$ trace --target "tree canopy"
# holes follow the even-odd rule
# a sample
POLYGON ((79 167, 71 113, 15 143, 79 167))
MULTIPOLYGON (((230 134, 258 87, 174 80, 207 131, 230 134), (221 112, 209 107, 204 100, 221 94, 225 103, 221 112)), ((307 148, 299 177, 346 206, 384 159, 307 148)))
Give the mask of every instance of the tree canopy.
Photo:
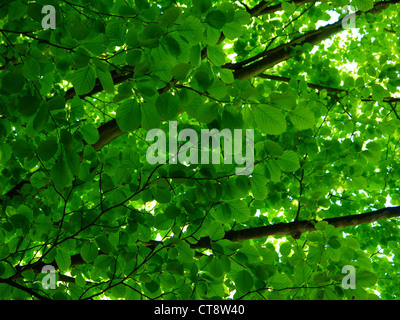
POLYGON ((245 299, 395 299, 399 297, 399 241, 400 133, 398 41, 400 1, 348 0, 238 1, 212 0, 1 0, 0 11, 0 299, 157 299, 166 300, 245 299), (199 134, 204 129, 242 133, 243 154, 247 145, 254 145, 254 161, 250 174, 236 174, 237 163, 223 161, 229 151, 229 140, 221 144, 220 161, 149 163, 146 155, 153 142, 145 138, 151 129, 161 129, 171 139, 170 125, 175 120, 178 132, 188 128, 199 134), (345 5, 355 8, 355 28, 346 28, 345 5), (350 288, 343 285, 349 265, 355 269, 355 285, 350 288), (42 285, 50 278, 44 266, 54 267, 56 284, 53 288, 42 285), (44 19, 55 19, 55 28, 45 28, 44 19), (245 142, 247 129, 253 129, 254 140, 245 142), (41 9, 47 4, 55 8, 55 16, 41 9))

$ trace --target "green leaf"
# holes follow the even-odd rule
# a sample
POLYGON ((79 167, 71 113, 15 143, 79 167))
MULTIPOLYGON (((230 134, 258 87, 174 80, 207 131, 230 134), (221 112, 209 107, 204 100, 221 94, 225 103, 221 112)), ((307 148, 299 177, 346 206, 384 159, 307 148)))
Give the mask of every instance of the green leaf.
POLYGON ((307 283, 307 282, 311 276, 312 271, 311 270, 311 269, 307 264, 303 262, 304 263, 296 264, 294 268, 294 272, 295 282, 297 282, 299 284, 307 283))
POLYGON ((22 97, 21 97, 18 102, 18 111, 24 116, 30 117, 36 113, 40 105, 40 101, 36 96, 26 95, 22 97))
POLYGON ((48 177, 44 172, 39 171, 37 172, 36 172, 31 176, 30 181, 33 187, 38 188, 38 189, 43 187, 49 183, 50 181, 48 177))
POLYGON ((281 170, 280 165, 279 165, 277 160, 273 159, 272 160, 268 160, 266 165, 269 172, 271 181, 277 183, 275 182, 280 182, 281 176, 281 170))
POLYGON ((65 98, 61 96, 58 95, 54 97, 47 102, 47 106, 50 111, 55 110, 60 110, 65 108, 65 98))
POLYGON ((22 75, 18 70, 14 70, 14 72, 9 73, 5 74, 2 80, 2 84, 1 88, 7 92, 12 93, 17 93, 22 90, 23 86, 24 88, 25 81, 24 77, 22 75))
POLYGON ((222 276, 224 272, 222 265, 221 260, 215 257, 213 257, 209 263, 208 266, 208 270, 211 276, 215 278, 218 278, 222 276))
POLYGON ((149 281, 151 282, 145 283, 145 285, 146 289, 150 291, 152 293, 154 293, 158 291, 160 287, 159 283, 153 280, 149 281))
POLYGON ((33 80, 37 80, 40 75, 40 64, 39 64, 33 59, 26 59, 24 62, 23 70, 23 74, 26 79, 33 80))
POLYGON ((316 223, 315 227, 316 229, 321 231, 325 230, 328 225, 328 222, 326 221, 320 221, 316 223))
POLYGON ((137 36, 137 31, 136 29, 131 27, 132 28, 129 28, 127 33, 126 40, 126 44, 130 47, 135 48, 139 46, 138 35, 137 36))
POLYGON ((157 202, 162 203, 169 203, 171 200, 171 194, 169 189, 167 188, 165 188, 157 187, 153 189, 154 198, 157 202))
POLYGON ((120 284, 111 288, 111 293, 114 297, 119 298, 125 298, 126 292, 126 286, 124 284, 120 284))
POLYGON ((284 114, 279 110, 271 106, 267 105, 257 105, 253 111, 256 124, 260 128, 263 133, 273 135, 278 135, 286 131, 286 120, 284 114))
POLYGON ((190 50, 189 61, 193 67, 198 68, 196 67, 200 67, 201 63, 201 50, 200 45, 194 45, 196 46, 192 46, 190 50))
POLYGON ((75 282, 77 286, 82 287, 84 287, 86 285, 86 281, 83 277, 82 274, 78 273, 75 278, 75 282))
POLYGON ((282 8, 288 15, 292 15, 295 12, 296 6, 294 2, 290 2, 286 0, 284 0, 282 3, 282 8))
POLYGON ((297 155, 294 151, 288 150, 290 151, 285 151, 282 155, 278 157, 278 163, 282 171, 289 172, 294 172, 300 168, 299 159, 297 155))
POLYGON ((87 38, 90 32, 90 31, 86 25, 77 18, 76 17, 72 17, 72 18, 68 20, 67 27, 72 37, 76 38, 78 40, 83 40, 87 38))
POLYGON ((30 223, 28 219, 25 215, 19 214, 15 214, 10 217, 9 216, 9 220, 14 227, 18 229, 28 230, 30 223))
POLYGON ((110 268, 112 265, 113 267, 114 262, 113 258, 111 256, 103 254, 101 254, 96 257, 94 261, 94 266, 99 269, 104 270, 110 268))
POLYGON ((240 271, 235 275, 234 280, 237 290, 238 290, 243 293, 246 293, 251 290, 254 284, 254 281, 252 276, 248 271, 244 270, 240 271))
POLYGON ((73 176, 78 176, 80 171, 80 168, 81 158, 77 153, 73 152, 67 152, 66 155, 66 160, 73 176))
POLYGON ((189 63, 178 63, 178 64, 174 66, 171 70, 171 72, 172 76, 178 80, 184 80, 188 77, 191 72, 193 68, 192 67, 189 63))
POLYGON ((283 153, 284 152, 282 147, 277 143, 273 141, 269 140, 265 140, 264 144, 265 150, 269 153, 273 155, 281 156, 283 153))
POLYGON ((82 258, 86 263, 90 263, 94 261, 98 255, 98 250, 97 245, 93 242, 86 242, 82 247, 80 251, 82 258))
POLYGON ((84 95, 90 93, 93 89, 95 85, 96 76, 96 72, 93 66, 88 66, 74 71, 72 79, 72 83, 77 94, 80 95, 84 95))
POLYGON ((148 131, 154 128, 159 128, 160 124, 160 118, 156 109, 156 108, 153 103, 147 102, 143 103, 141 109, 141 114, 142 116, 141 121, 143 128, 147 131, 148 131))
POLYGON ((243 32, 242 25, 239 21, 233 21, 229 23, 228 23, 223 26, 222 30, 227 39, 232 40, 234 40, 242 36, 243 32))
POLYGON ((379 101, 383 101, 383 100, 387 94, 386 90, 380 85, 376 84, 374 84, 371 86, 372 90, 372 98, 375 100, 379 101))
POLYGON ((12 147, 13 151, 17 157, 25 158, 29 156, 32 152, 33 150, 33 146, 26 141, 21 139, 18 139, 12 143, 12 147))
POLYGON ((238 222, 244 222, 248 220, 250 216, 250 211, 245 201, 241 200, 235 200, 228 203, 228 204, 231 210, 233 219, 234 219, 238 222))
POLYGON ((308 107, 302 106, 297 106, 295 109, 290 112, 290 119, 293 124, 297 129, 302 130, 313 128, 315 124, 315 118, 314 114, 308 107))
POLYGON ((42 130, 48 122, 49 118, 49 111, 46 105, 46 104, 43 103, 39 108, 34 118, 33 123, 33 129, 38 132, 42 130))
POLYGON ((367 11, 373 8, 374 4, 374 1, 372 0, 355 0, 354 3, 357 8, 362 11, 367 11))
POLYGON ((276 272, 268 281, 268 285, 272 287, 274 289, 279 290, 290 287, 292 284, 292 282, 289 277, 285 274, 280 273, 276 272))
POLYGON ((178 29, 179 33, 192 45, 198 44, 203 38, 203 30, 204 32, 203 26, 199 20, 192 16, 186 16, 188 17, 184 19, 180 25, 178 29))
POLYGON ((166 36, 164 39, 166 46, 167 50, 169 53, 171 55, 176 58, 181 54, 181 49, 179 44, 177 40, 176 39, 170 36, 166 36))
POLYGON ((212 84, 213 79, 210 79, 210 75, 207 72, 200 70, 198 71, 197 71, 192 79, 191 83, 194 85, 198 85, 197 86, 199 90, 200 91, 204 92, 208 90, 212 84))
POLYGON ((120 129, 125 132, 130 131, 136 130, 140 126, 142 114, 141 116, 141 110, 139 105, 136 101, 132 100, 127 100, 121 104, 117 110, 116 117, 116 121, 120 129))
POLYGON ((86 123, 88 124, 84 124, 81 128, 80 131, 85 141, 89 144, 95 144, 99 139, 99 133, 97 128, 95 124, 91 123, 86 123))
POLYGON ((289 110, 295 108, 296 104, 296 98, 292 92, 287 92, 285 93, 271 93, 270 97, 271 101, 271 103, 286 110, 289 110))
POLYGON ((108 71, 104 71, 104 72, 98 69, 97 70, 97 75, 104 90, 108 93, 109 93, 113 94, 115 90, 114 87, 114 83, 110 72, 108 71))
POLYGON ((310 231, 307 236, 307 240, 312 242, 319 243, 323 243, 323 237, 321 233, 317 231, 310 231))
POLYGON ((222 81, 228 84, 233 83, 234 81, 234 76, 232 70, 224 69, 223 68, 220 72, 220 76, 222 81))
POLYGON ((264 200, 267 196, 267 187, 266 185, 268 181, 266 176, 265 167, 262 165, 256 165, 252 173, 252 178, 250 179, 251 183, 251 189, 255 199, 258 200, 264 200))
POLYGON ((165 216, 169 219, 174 219, 181 214, 181 212, 179 208, 178 208, 174 205, 169 205, 164 211, 165 216))
POLYGON ((126 62, 131 66, 135 66, 139 64, 142 56, 142 51, 138 50, 129 50, 126 56, 126 62))
POLYGON ((208 233, 211 240, 216 241, 221 239, 224 237, 225 233, 223 226, 221 224, 214 222, 208 228, 208 233))
POLYGON ((148 242, 150 239, 151 235, 151 231, 149 227, 145 225, 141 224, 139 224, 138 227, 138 239, 143 242, 148 242))
POLYGON ((156 95, 157 93, 157 91, 155 87, 155 83, 151 80, 153 79, 143 79, 145 80, 138 81, 137 84, 137 90, 140 94, 146 98, 150 98, 156 95))
POLYGON ((177 19, 181 14, 182 12, 182 8, 181 8, 173 6, 170 7, 164 11, 162 15, 158 17, 158 22, 162 25, 166 27, 170 27, 177 19))
POLYGON ((57 159, 56 163, 50 173, 51 179, 57 189, 62 189, 71 183, 72 179, 72 177, 70 171, 66 162, 63 156, 61 154, 57 159))
POLYGON ((50 137, 46 140, 44 140, 39 143, 37 151, 38 155, 43 161, 47 161, 51 159, 56 153, 58 149, 58 142, 55 137, 50 137))
MULTIPOLYGON (((26 270, 21 273, 21 274, 24 278, 25 279, 28 281, 34 281, 34 280, 36 277, 35 272, 32 270, 26 270)), ((1 271, 0 269, 0 276, 2 272, 1 271)), ((1 266, 0 268, 1 270, 1 266)))
POLYGON ((183 263, 193 263, 194 261, 194 250, 189 247, 191 246, 187 243, 183 241, 180 241, 176 247, 178 249, 178 253, 180 258, 183 263))
POLYGON ((224 14, 224 13, 219 10, 213 10, 208 13, 206 17, 206 22, 212 27, 217 29, 221 29, 225 24, 226 22, 226 18, 224 14))
POLYGON ((157 98, 156 103, 157 112, 163 120, 173 120, 178 113, 179 109, 179 99, 177 96, 167 92, 162 94, 157 98))
POLYGON ((71 264, 71 258, 69 254, 63 250, 59 249, 57 249, 57 251, 55 259, 57 264, 61 271, 66 271, 70 268, 71 264))
POLYGON ((218 103, 210 102, 211 103, 206 103, 200 106, 197 111, 196 115, 196 119, 200 122, 205 123, 209 123, 213 121, 216 117, 218 113, 219 106, 218 103))
POLYGON ((328 246, 334 249, 339 249, 341 246, 341 244, 339 240, 335 237, 330 237, 327 243, 328 246))
POLYGON ((108 23, 107 22, 105 33, 108 38, 113 41, 117 44, 122 44, 124 39, 124 37, 126 30, 126 24, 121 21, 112 21, 108 23))
POLYGON ((114 246, 111 243, 109 239, 106 235, 101 235, 96 237, 96 242, 98 246, 102 252, 108 254, 115 250, 114 246))
POLYGON ((226 56, 224 51, 221 46, 217 46, 215 45, 213 46, 208 46, 207 49, 207 55, 210 60, 214 65, 219 66, 225 64, 225 60, 226 56))
POLYGON ((357 270, 356 268, 356 288, 357 286, 364 287, 370 287, 368 288, 375 286, 376 282, 378 281, 378 277, 376 274, 364 269, 361 269, 357 270))
POLYGON ((235 109, 228 106, 226 106, 223 111, 222 116, 222 128, 228 128, 232 130, 236 129, 240 129, 243 127, 244 121, 243 123, 243 118, 241 113, 235 109))
POLYGON ((196 8, 202 13, 206 12, 210 7, 212 2, 210 1, 212 0, 193 0, 193 6, 196 8))
POLYGON ((138 10, 141 11, 145 10, 150 8, 150 5, 147 0, 135 0, 134 2, 138 10))

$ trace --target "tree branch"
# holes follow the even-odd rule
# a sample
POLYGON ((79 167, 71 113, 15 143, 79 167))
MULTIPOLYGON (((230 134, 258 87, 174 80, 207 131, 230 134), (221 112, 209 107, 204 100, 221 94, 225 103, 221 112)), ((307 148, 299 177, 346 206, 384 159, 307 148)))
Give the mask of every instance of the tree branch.
MULTIPOLYGON (((299 46, 307 42, 314 45, 334 34, 342 30, 341 20, 336 23, 322 28, 318 30, 313 30, 302 36, 278 47, 266 52, 269 54, 262 59, 244 67, 242 67, 234 71, 235 79, 245 80, 259 75, 267 69, 271 68, 277 64, 290 58, 290 50, 286 49, 297 44, 300 40, 299 46)), ((96 151, 100 151, 104 146, 123 134, 117 124, 115 119, 103 124, 98 128, 99 134, 99 140, 93 146, 96 151)), ((373 9, 366 11, 371 13, 376 14, 384 10, 391 4, 399 3, 400 0, 391 0, 376 3, 373 9)), ((115 70, 111 73, 115 84, 121 83, 132 77, 132 69, 126 73, 119 73, 115 70)), ((269 7, 260 3, 257 10, 253 9, 253 14, 260 12, 274 12, 280 10, 281 5, 277 5, 269 7), (262 5, 264 9, 261 10, 262 5)), ((12 197, 19 194, 20 188, 29 181, 23 181, 18 184, 19 188, 15 187, 5 195, 12 197)), ((89 96, 102 91, 102 87, 98 80, 92 92, 80 97, 89 96)), ((66 100, 73 98, 76 94, 74 89, 72 88, 67 91, 65 96, 66 100)), ((168 84, 163 88, 159 89, 160 94, 168 90, 172 86, 168 84)), ((299 5, 313 1, 295 0, 294 2, 299 5)), ((385 102, 395 102, 400 101, 398 98, 391 98, 385 102)), ((220 43, 225 39, 222 33, 218 43, 220 43)), ((202 58, 206 57, 206 51, 202 50, 202 58)), ((229 68, 235 69, 234 64, 229 68)), ((358 15, 362 13, 360 11, 356 13, 358 15)), ((81 151, 80 156, 84 154, 81 151)))
MULTIPOLYGON (((269 236, 276 236, 289 235, 299 239, 302 233, 315 230, 315 225, 318 221, 311 220, 309 221, 297 221, 286 223, 281 223, 258 227, 226 232, 224 238, 233 242, 238 242, 247 240, 265 238, 269 236)), ((320 221, 325 221, 336 228, 342 228, 346 227, 372 223, 380 220, 400 217, 400 206, 395 207, 390 207, 364 213, 339 217, 323 219, 320 221)), ((6 283, 22 290, 40 299, 48 299, 38 294, 30 289, 16 283, 11 279, 0 279, 0 283, 6 283)), ((18 266, 17 271, 13 279, 17 278, 23 270, 32 269, 37 273, 41 272, 42 268, 45 264, 41 261, 28 266, 18 266)), ((197 242, 189 246, 193 249, 207 249, 212 247, 212 240, 208 237, 203 237, 197 242)), ((71 256, 71 268, 79 265, 86 264, 79 253, 71 256)), ((162 241, 151 240, 150 242, 144 244, 150 248, 154 248, 160 245, 164 245, 162 241)), ((73 278, 67 277, 60 277, 60 281, 73 282, 73 278)), ((50 264, 58 270, 57 263, 54 261, 50 264)), ((196 257, 201 257, 201 253, 196 252, 196 257)))
MULTIPOLYGON (((251 16, 256 17, 266 14, 275 13, 273 12, 281 11, 282 9, 282 5, 281 3, 274 5, 270 6, 271 2, 261 1, 260 3, 248 11, 248 12, 251 16)), ((290 2, 290 3, 294 3, 297 7, 302 5, 306 3, 315 2, 317 1, 315 0, 295 0, 290 2)))
POLYGON ((13 287, 23 291, 41 300, 48 300, 50 299, 46 297, 39 294, 33 290, 22 285, 9 279, 0 279, 0 283, 4 283, 9 285, 13 287))
MULTIPOLYGON (((307 231, 315 230, 314 225, 317 221, 294 221, 296 222, 280 223, 266 226, 250 228, 236 231, 230 231, 226 233, 224 239, 227 239, 233 242, 237 242, 246 240, 262 238, 275 235, 292 235, 299 238, 301 234, 307 231)), ((400 206, 395 207, 390 207, 360 214, 324 219, 321 221, 325 221, 337 228, 341 228, 358 225, 367 224, 384 219, 388 219, 400 216, 400 206)), ((211 248, 211 241, 209 237, 203 237, 196 243, 191 245, 191 249, 211 248)))
MULTIPOLYGON (((334 88, 321 85, 318 85, 310 83, 306 83, 307 87, 319 90, 324 90, 324 88, 327 92, 340 93, 349 93, 349 91, 344 89, 334 88)), ((262 74, 264 73, 257 75, 257 77, 267 79, 278 81, 286 82, 290 82, 291 78, 280 76, 268 74, 262 74)), ((396 102, 400 102, 400 98, 390 97, 386 97, 382 100, 388 103, 396 102)), ((369 97, 361 99, 361 101, 374 101, 370 95, 369 97)), ((298 84, 301 80, 297 80, 298 84)), ((399 118, 397 115, 396 113, 397 118, 399 118)))
MULTIPOLYGON (((297 45, 301 46, 308 43, 314 46, 322 41, 343 30, 342 23, 344 18, 333 24, 328 25, 317 30, 312 30, 288 43, 279 46, 271 50, 262 52, 254 57, 248 59, 244 62, 240 62, 237 64, 229 64, 224 67, 234 70, 235 79, 246 80, 259 75, 259 74, 281 62, 288 60, 291 56, 290 49, 295 47, 297 45), (244 66, 252 61, 253 63, 246 66, 244 66), (254 60, 261 58, 263 58, 254 62, 254 60)), ((382 1, 375 4, 373 8, 364 13, 370 13, 375 15, 381 12, 391 4, 399 3, 400 0, 393 0, 389 1, 382 1)), ((357 11, 355 15, 360 15, 365 12, 357 11)))

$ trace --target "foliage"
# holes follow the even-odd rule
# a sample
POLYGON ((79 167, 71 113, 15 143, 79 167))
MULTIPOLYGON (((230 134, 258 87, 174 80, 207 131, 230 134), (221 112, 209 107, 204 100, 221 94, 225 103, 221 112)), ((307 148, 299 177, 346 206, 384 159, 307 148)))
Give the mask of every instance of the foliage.
POLYGON ((200 0, 185 1, 109 0, 5 0, 0 4, 0 164, 1 168, 0 251, 0 299, 13 299, 229 299, 393 299, 398 297, 399 220, 395 218, 341 228, 319 222, 313 231, 288 233, 233 241, 234 232, 273 225, 284 227, 292 222, 340 217, 384 208, 389 195, 393 205, 399 205, 399 117, 396 94, 399 84, 398 45, 399 1, 355 1, 357 30, 342 30, 341 21, 323 26, 318 22, 330 20, 329 12, 337 12, 343 19, 342 8, 348 1, 245 1, 241 2, 200 0), (154 127, 167 131, 170 120, 178 121, 178 129, 254 129, 255 165, 251 175, 235 175, 235 164, 148 164, 146 133, 154 127), (55 290, 41 288, 42 267, 47 264, 57 267, 57 286, 55 290), (346 265, 355 266, 357 273, 357 289, 343 289, 341 269, 346 265), (57 15, 56 29, 42 29, 43 5, 54 5, 57 15))

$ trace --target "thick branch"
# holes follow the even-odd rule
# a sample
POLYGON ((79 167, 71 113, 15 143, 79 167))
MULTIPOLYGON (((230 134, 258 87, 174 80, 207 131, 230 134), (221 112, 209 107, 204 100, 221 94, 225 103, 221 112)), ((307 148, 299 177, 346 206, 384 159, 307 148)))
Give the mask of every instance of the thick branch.
MULTIPOLYGON (((251 9, 248 10, 248 12, 251 16, 256 17, 261 15, 273 13, 282 10, 282 4, 280 3, 275 5, 269 6, 272 1, 268 2, 264 1, 261 1, 260 3, 251 9)), ((297 7, 306 3, 315 2, 317 1, 315 0, 295 0, 290 2, 290 3, 294 3, 297 7)))
MULTIPOLYGON (((227 239, 233 242, 237 242, 246 240, 262 238, 275 235, 292 235, 298 238, 303 232, 315 230, 314 225, 315 221, 297 221, 295 222, 275 224, 267 226, 257 227, 234 231, 230 231, 226 233, 224 239, 227 239)), ((365 213, 340 217, 324 219, 321 221, 325 221, 337 228, 343 228, 345 227, 371 223, 379 220, 392 218, 400 216, 400 206, 395 207, 390 207, 365 213)), ((207 237, 205 237, 200 239, 197 243, 191 245, 192 249, 211 248, 211 240, 207 237)))
MULTIPOLYGON (((342 23, 344 18, 333 24, 328 25, 317 30, 313 30, 300 37, 293 40, 287 44, 283 44, 271 50, 262 53, 256 56, 256 58, 264 57, 263 58, 246 66, 241 62, 237 64, 230 64, 225 67, 235 70, 234 73, 236 79, 242 80, 246 80, 256 76, 279 63, 288 60, 291 56, 290 49, 298 45, 301 46, 308 43, 314 46, 326 39, 343 30, 342 23), (240 68, 236 67, 240 66, 240 68)), ((388 7, 390 4, 394 4, 400 2, 400 0, 392 0, 390 1, 383 1, 375 4, 374 8, 364 13, 378 14, 388 7)), ((365 12, 359 11, 355 15, 360 15, 365 12)), ((254 61, 254 58, 249 58, 248 62, 254 61)))
POLYGON ((33 290, 26 287, 16 282, 9 279, 0 279, 0 283, 4 283, 9 285, 13 287, 23 291, 41 300, 49 300, 48 298, 39 294, 33 290))
MULTIPOLYGON (((302 45, 307 42, 314 45, 342 30, 341 20, 336 23, 325 27, 318 30, 314 30, 299 38, 292 41, 289 46, 286 44, 274 49, 268 51, 269 55, 265 57, 261 60, 235 71, 235 78, 240 80, 243 79, 248 79, 257 75, 269 68, 273 67, 277 64, 290 58, 290 51, 285 48, 299 44, 302 45)), ((93 147, 98 151, 104 146, 124 133, 119 128, 115 120, 112 120, 99 127, 99 132, 100 138, 93 147)), ((253 16, 267 13, 271 13, 282 9, 280 4, 272 6, 268 6, 266 2, 262 3, 250 10, 250 14, 253 16)), ((376 14, 387 8, 389 4, 398 3, 400 0, 392 0, 390 1, 385 1, 375 4, 374 8, 368 11, 371 13, 376 14)), ((295 0, 294 3, 298 6, 310 2, 314 2, 316 1, 295 0)), ((116 84, 125 81, 124 75, 113 79, 116 84)), ((202 59, 206 58, 206 50, 202 50, 202 59)), ((224 40, 225 36, 221 34, 218 44, 224 40)), ((164 91, 162 87, 160 94, 170 88, 166 86, 164 91)), ((357 15, 361 14, 363 12, 357 12, 357 15)), ((89 94, 90 95, 98 92, 96 91, 89 94)), ((128 78, 130 75, 126 75, 128 78)))
MULTIPOLYGON (((302 233, 315 230, 314 226, 317 221, 296 221, 288 223, 280 223, 261 227, 257 227, 234 231, 230 231, 226 233, 224 238, 233 242, 245 241, 246 240, 263 238, 275 235, 290 235, 298 239, 302 233)), ((346 227, 372 223, 384 219, 388 219, 400 216, 400 206, 395 207, 390 207, 360 214, 324 219, 321 221, 325 221, 336 228, 342 228, 346 227)), ((14 287, 24 291, 34 296, 39 299, 47 299, 47 298, 26 287, 19 284, 11 279, 0 279, 0 283, 6 283, 14 287)), ((203 237, 196 243, 191 245, 191 249, 202 249, 211 248, 211 241, 209 237, 203 237)), ((79 254, 71 256, 71 268, 86 263, 79 254)), ((36 272, 40 272, 44 264, 40 261, 28 267, 32 269, 36 272)), ((27 270, 27 267, 18 267, 17 274, 12 278, 17 278, 23 270, 27 270)), ((154 247, 163 243, 158 241, 150 241, 147 245, 154 247)), ((72 282, 75 280, 70 277, 60 277, 61 281, 72 282)), ((54 260, 52 264, 55 268, 59 268, 54 260)))
MULTIPOLYGON (((317 221, 293 221, 295 222, 273 224, 271 225, 226 232, 224 239, 229 240, 233 242, 237 242, 254 239, 265 238, 271 236, 281 236, 290 235, 297 238, 304 232, 316 230, 314 226, 317 221)), ((342 228, 346 227, 372 223, 380 220, 400 217, 400 206, 395 207, 390 207, 364 213, 339 217, 333 218, 321 219, 325 221, 336 228, 342 228)), ((209 237, 203 237, 197 242, 191 245, 191 249, 202 249, 211 248, 211 241, 209 237)), ((80 254, 71 255, 71 268, 80 265, 87 263, 82 258, 80 254)), ((41 261, 28 266, 37 273, 41 272, 42 267, 46 264, 41 261)), ((162 241, 157 241, 153 240, 144 244, 151 248, 163 244, 162 241)), ((17 272, 15 278, 23 271, 28 267, 17 267, 17 272)), ((50 264, 57 269, 58 269, 57 263, 54 261, 50 264)), ((98 254, 103 254, 100 250, 98 254)))
MULTIPOLYGON (((340 93, 349 93, 349 91, 344 89, 334 88, 321 85, 318 85, 310 83, 306 83, 306 85, 310 88, 316 89, 319 90, 324 90, 324 88, 327 92, 340 93)), ((291 78, 274 75, 266 74, 259 74, 258 77, 272 80, 286 82, 290 82, 291 78)), ((400 98, 390 97, 386 97, 382 99, 384 100, 382 101, 390 103, 393 102, 399 102, 400 98)), ((363 101, 374 101, 370 95, 369 97, 360 100, 363 101)), ((300 79, 296 81, 300 82, 300 79)))
MULTIPOLYGON (((301 45, 307 43, 314 45, 342 30, 341 21, 338 21, 337 23, 324 27, 318 30, 314 30, 294 40, 288 44, 285 44, 266 52, 269 54, 262 59, 251 64, 235 70, 234 74, 236 79, 243 80, 251 78, 258 75, 267 69, 271 68, 277 64, 290 58, 290 47, 298 44, 301 45), (299 39, 303 40, 299 43, 299 39)), ((114 119, 102 125, 98 128, 99 134, 99 140, 92 146, 98 151, 113 140, 123 134, 114 119)), ((390 4, 394 4, 400 2, 400 0, 393 0, 376 3, 373 9, 369 10, 370 13, 376 14, 387 8, 390 4)), ((112 73, 114 84, 120 83, 132 76, 132 70, 127 72, 118 73, 115 71, 112 73)), ((23 181, 11 190, 5 195, 11 198, 15 195, 19 194, 20 187, 27 183, 27 181, 23 181)), ((102 91, 101 83, 96 82, 95 88, 85 96, 89 96, 102 91)), ((76 95, 75 90, 72 88, 67 91, 65 97, 67 100, 72 98, 76 95)), ((277 11, 279 5, 267 7, 262 10, 273 10, 277 11)), ((159 90, 160 94, 170 89, 170 84, 159 90)), ((303 1, 293 1, 299 5, 310 1, 303 1)), ((223 42, 224 36, 222 33, 218 43, 223 42)), ((392 98, 386 102, 396 102, 397 98, 392 98)), ((206 57, 206 52, 204 49, 202 53, 202 58, 206 57)), ((363 12, 356 12, 357 16, 363 12)), ((253 8, 254 12, 254 14, 258 11, 253 8)), ((231 69, 235 69, 234 64, 231 69)), ((259 10, 262 7, 260 3, 259 10)))

